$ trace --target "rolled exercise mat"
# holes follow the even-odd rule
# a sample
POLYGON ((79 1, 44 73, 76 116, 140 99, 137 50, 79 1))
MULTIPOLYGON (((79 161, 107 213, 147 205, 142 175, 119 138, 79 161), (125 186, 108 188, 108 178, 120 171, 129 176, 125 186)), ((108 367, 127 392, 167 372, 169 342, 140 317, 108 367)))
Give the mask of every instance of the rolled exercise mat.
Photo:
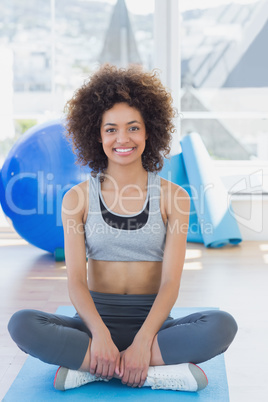
POLYGON ((240 231, 237 223, 229 200, 227 191, 218 175, 216 173, 210 157, 198 133, 192 133, 182 138, 181 145, 186 173, 190 184, 193 200, 201 229, 204 243, 206 247, 221 247, 228 244, 239 244, 242 240, 240 231))
MULTIPOLYGON (((113 379, 108 382, 93 382, 78 388, 62 392, 54 389, 53 384, 54 377, 58 367, 44 363, 37 359, 29 356, 2 402, 51 402, 62 401, 79 402, 86 401, 95 402, 120 401, 124 402, 128 401, 133 402, 139 401, 150 402, 165 400, 165 402, 171 401, 188 402, 229 402, 229 393, 224 358, 223 354, 198 365, 205 371, 208 378, 208 386, 203 390, 199 392, 186 392, 167 390, 154 390, 149 387, 134 388, 123 385, 119 379, 113 379)), ((171 314, 175 319, 198 311, 207 310, 212 308, 191 307, 187 308, 173 308, 171 314)), ((60 306, 56 313, 71 316, 75 314, 74 306, 60 306)))
POLYGON ((175 155, 168 159, 164 159, 164 165, 159 175, 163 178, 172 182, 184 188, 188 193, 191 198, 190 207, 189 226, 187 236, 187 241, 192 242, 203 243, 203 239, 195 207, 192 198, 191 186, 189 184, 188 178, 186 172, 183 158, 182 153, 178 153, 180 154, 175 155))

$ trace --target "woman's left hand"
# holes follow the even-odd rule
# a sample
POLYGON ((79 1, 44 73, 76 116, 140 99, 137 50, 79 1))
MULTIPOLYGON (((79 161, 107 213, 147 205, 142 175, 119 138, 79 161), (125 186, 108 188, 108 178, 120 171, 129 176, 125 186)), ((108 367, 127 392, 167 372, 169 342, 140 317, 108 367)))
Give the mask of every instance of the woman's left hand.
POLYGON ((151 347, 146 343, 139 340, 134 339, 133 343, 121 354, 120 367, 120 374, 121 382, 129 386, 136 387, 142 387, 146 379, 149 366, 151 358, 151 347))

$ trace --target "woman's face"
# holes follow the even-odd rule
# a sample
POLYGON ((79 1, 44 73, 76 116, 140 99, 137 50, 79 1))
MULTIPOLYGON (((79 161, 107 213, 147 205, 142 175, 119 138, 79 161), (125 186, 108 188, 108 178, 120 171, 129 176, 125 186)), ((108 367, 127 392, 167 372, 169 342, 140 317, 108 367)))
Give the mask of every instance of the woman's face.
POLYGON ((141 164, 141 156, 145 148, 147 138, 145 124, 140 112, 135 108, 130 106, 126 103, 117 103, 103 114, 100 131, 102 145, 109 162, 125 165, 139 161, 141 164))

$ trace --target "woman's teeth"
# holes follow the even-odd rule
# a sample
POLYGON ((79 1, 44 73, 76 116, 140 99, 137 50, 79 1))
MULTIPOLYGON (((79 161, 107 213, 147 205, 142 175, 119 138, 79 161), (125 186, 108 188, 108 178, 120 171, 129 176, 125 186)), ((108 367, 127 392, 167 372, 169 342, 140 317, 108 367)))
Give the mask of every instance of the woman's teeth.
POLYGON ((124 153, 125 152, 129 152, 134 149, 134 147, 132 148, 119 149, 115 148, 115 149, 116 152, 120 152, 124 153))

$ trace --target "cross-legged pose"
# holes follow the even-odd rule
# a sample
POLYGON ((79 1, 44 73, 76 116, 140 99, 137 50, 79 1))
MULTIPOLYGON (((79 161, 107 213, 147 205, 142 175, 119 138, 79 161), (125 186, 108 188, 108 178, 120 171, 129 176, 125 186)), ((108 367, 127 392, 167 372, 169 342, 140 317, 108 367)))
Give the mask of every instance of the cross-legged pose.
POLYGON ((153 388, 193 391, 199 391, 207 386, 206 374, 196 365, 226 351, 236 334, 237 325, 233 317, 226 312, 215 310, 199 312, 177 319, 171 317, 170 312, 178 296, 185 255, 190 203, 188 193, 181 187, 161 178, 157 173, 163 167, 163 157, 169 153, 174 113, 171 96, 162 84, 155 72, 147 72, 138 67, 120 69, 106 64, 92 75, 67 104, 67 134, 80 163, 91 168, 89 179, 75 186, 66 193, 63 199, 62 210, 69 295, 77 313, 73 318, 34 310, 20 310, 12 316, 8 326, 12 338, 23 351, 45 362, 60 366, 55 375, 54 385, 57 390, 65 390, 96 381, 108 381, 114 377, 131 387, 149 386, 153 388))

